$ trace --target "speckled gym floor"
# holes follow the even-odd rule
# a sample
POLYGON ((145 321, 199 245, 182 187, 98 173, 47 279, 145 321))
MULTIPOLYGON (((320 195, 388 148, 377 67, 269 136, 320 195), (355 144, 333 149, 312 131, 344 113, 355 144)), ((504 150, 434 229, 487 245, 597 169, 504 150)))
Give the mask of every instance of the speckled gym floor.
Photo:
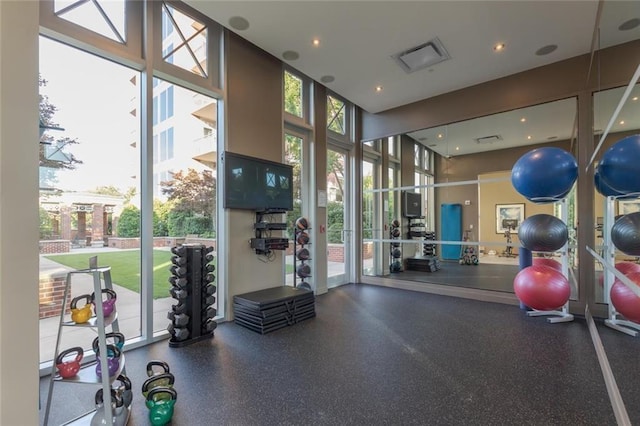
MULTIPOLYGON (((126 369, 135 389, 130 425, 149 425, 140 388, 146 377, 145 365, 151 358, 167 361, 176 377, 177 400, 173 425, 516 425, 616 425, 616 421, 585 320, 578 319, 571 323, 548 324, 544 318, 529 318, 517 307, 367 285, 351 285, 334 289, 316 299, 316 318, 263 335, 231 323, 219 324, 213 339, 182 348, 169 348, 165 341, 126 353, 126 369)), ((597 325, 632 424, 640 424, 640 371, 639 366, 640 340, 597 325)), ((55 388, 51 424, 57 424, 92 408, 96 386, 58 384, 55 388)), ((48 377, 41 379, 42 402, 46 400, 48 377)))

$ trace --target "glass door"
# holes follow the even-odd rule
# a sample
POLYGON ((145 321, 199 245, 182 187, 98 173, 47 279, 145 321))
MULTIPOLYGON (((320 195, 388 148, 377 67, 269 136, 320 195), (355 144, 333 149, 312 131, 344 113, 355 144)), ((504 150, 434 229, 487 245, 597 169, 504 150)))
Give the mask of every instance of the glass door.
POLYGON ((349 151, 331 148, 327 152, 327 230, 327 284, 329 289, 349 282, 349 276, 348 265, 351 265, 350 257, 352 232, 349 219, 349 203, 345 201, 350 199, 347 175, 349 177, 349 151))
POLYGON ((303 182, 306 178, 304 177, 302 172, 303 156, 305 144, 305 134, 296 132, 292 129, 287 128, 285 131, 285 163, 293 166, 293 210, 286 213, 286 217, 287 229, 284 234, 290 239, 289 248, 286 252, 284 269, 285 281, 285 285, 294 286, 295 284, 294 258, 295 252, 294 229, 296 219, 301 216, 305 215, 308 210, 303 203, 303 182))

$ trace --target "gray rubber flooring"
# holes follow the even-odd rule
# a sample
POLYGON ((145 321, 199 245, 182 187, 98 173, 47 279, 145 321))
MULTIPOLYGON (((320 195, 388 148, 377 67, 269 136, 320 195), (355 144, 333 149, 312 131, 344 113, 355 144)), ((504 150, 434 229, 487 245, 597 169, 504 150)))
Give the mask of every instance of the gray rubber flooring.
MULTIPOLYGON (((612 425, 616 423, 586 324, 579 319, 571 323, 549 324, 542 318, 529 318, 517 307, 366 285, 346 285, 316 298, 316 318, 262 336, 232 323, 220 324, 213 339, 182 348, 169 348, 165 341, 126 353, 127 372, 135 387, 131 425, 149 424, 140 390, 147 360, 160 359, 169 363, 176 378, 178 396, 173 425, 600 425, 612 425)), ((53 424, 91 407, 95 387, 59 383, 55 388, 53 424)), ((637 387, 638 343, 611 333, 605 344, 616 348, 635 369, 631 376, 620 380, 624 386, 637 387)), ((43 403, 46 396, 47 377, 41 383, 43 403)), ((636 408, 631 421, 640 425, 640 416, 636 408)), ((640 406, 637 395, 625 403, 640 406)))

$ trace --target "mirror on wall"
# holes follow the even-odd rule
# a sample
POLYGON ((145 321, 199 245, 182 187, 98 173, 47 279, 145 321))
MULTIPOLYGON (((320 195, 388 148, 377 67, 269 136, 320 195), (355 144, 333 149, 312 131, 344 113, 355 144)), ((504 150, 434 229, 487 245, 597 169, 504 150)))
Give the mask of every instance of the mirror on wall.
MULTIPOLYGON (((570 98, 534 106, 368 142, 363 147, 363 275, 390 278, 414 283, 437 284, 509 293, 513 293, 513 280, 519 270, 518 227, 526 217, 541 213, 560 217, 565 209, 570 237, 570 266, 575 266, 575 190, 569 193, 564 203, 532 203, 514 189, 511 180, 511 170, 515 162, 526 153, 537 147, 557 147, 575 154, 576 98, 570 98), (420 194, 417 201, 410 195, 405 192, 420 194), (408 211, 418 202, 418 212, 408 211)), ((536 253, 536 256, 559 257, 559 253, 536 253)), ((577 298, 577 289, 573 288, 572 298, 577 298)))

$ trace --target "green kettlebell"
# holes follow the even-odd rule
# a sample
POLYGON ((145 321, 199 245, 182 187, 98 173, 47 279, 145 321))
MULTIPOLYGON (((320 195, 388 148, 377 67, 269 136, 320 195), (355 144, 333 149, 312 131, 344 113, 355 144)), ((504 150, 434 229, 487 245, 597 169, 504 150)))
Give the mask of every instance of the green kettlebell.
POLYGON ((174 407, 177 397, 177 392, 172 388, 157 387, 150 390, 146 398, 146 405, 149 409, 149 418, 152 425, 157 426, 167 425, 171 420, 173 415, 174 407))

